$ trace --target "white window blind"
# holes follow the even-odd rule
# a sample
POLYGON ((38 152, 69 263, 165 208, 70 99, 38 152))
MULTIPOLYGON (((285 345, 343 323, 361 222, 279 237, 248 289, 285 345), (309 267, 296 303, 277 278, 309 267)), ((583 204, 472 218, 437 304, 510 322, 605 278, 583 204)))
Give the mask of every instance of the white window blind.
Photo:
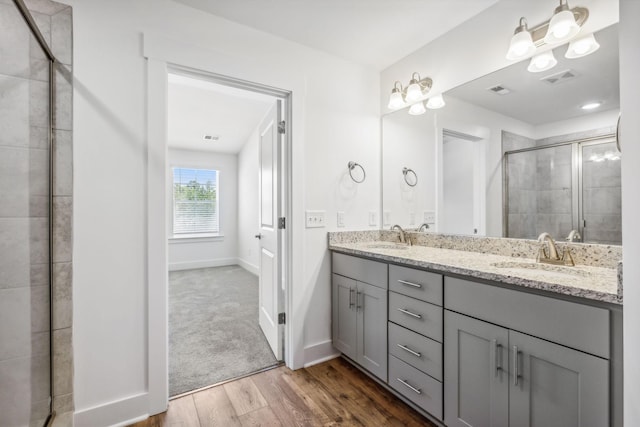
POLYGON ((173 168, 173 235, 188 234, 219 233, 219 212, 218 171, 205 169, 181 168, 173 168))

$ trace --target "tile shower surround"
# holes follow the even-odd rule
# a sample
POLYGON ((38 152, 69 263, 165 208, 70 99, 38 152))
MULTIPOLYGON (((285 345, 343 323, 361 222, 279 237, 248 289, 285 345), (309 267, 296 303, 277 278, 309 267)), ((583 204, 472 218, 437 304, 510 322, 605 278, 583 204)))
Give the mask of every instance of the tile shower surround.
POLYGON ((29 357, 3 353, 21 350, 12 348, 0 352, 0 375, 12 382, 11 390, 0 390, 0 410, 4 401, 16 404, 34 402, 33 418, 48 415, 48 405, 38 405, 48 400, 48 394, 38 396, 49 387, 48 353, 49 349, 49 326, 53 334, 53 408, 58 415, 53 426, 72 426, 73 396, 72 325, 72 31, 72 10, 69 6, 47 0, 24 0, 40 30, 59 62, 55 64, 52 85, 55 89, 56 102, 53 106, 53 155, 52 272, 52 292, 49 296, 48 237, 48 62, 11 0, 0 0, 0 25, 4 33, 0 41, 0 85, 4 88, 0 102, 0 192, 8 197, 9 202, 0 204, 0 303, 0 312, 9 313, 13 328, 31 329, 31 342, 16 346, 30 351, 29 357), (49 297, 51 301, 53 321, 49 324, 49 297), (23 397, 30 392, 36 393, 29 400, 23 397))

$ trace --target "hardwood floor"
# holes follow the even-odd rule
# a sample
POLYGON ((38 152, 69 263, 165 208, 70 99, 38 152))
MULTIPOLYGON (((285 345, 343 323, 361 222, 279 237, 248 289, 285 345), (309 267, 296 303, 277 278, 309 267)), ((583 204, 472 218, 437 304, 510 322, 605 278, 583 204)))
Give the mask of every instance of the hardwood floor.
POLYGON ((136 427, 282 426, 334 426, 338 425, 355 426, 419 426, 436 427, 433 424, 347 362, 340 358, 293 372, 284 366, 231 382, 170 401, 168 411, 132 425, 136 427))

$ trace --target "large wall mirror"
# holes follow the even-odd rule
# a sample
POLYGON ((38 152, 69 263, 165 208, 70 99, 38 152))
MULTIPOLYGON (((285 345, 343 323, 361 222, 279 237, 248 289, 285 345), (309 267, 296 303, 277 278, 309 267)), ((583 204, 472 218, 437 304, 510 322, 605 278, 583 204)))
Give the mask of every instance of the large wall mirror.
POLYGON ((445 107, 411 116, 405 108, 382 117, 383 152, 382 219, 384 229, 397 223, 408 230, 427 223, 430 231, 455 234, 523 238, 535 238, 543 231, 549 232, 557 239, 564 239, 575 229, 580 241, 608 244, 621 244, 620 154, 616 148, 614 136, 619 110, 618 24, 599 30, 595 36, 601 48, 582 58, 566 59, 567 44, 552 49, 558 63, 548 71, 528 72, 529 60, 522 61, 444 93, 445 107))

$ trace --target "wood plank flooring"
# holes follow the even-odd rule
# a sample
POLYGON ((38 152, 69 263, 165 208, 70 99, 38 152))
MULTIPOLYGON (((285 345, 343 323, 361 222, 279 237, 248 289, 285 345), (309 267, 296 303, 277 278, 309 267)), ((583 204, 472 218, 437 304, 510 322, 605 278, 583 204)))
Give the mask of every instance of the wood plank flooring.
POLYGON ((170 401, 168 411, 133 425, 132 427, 173 427, 294 426, 417 426, 436 427, 433 424, 347 362, 340 358, 293 372, 284 366, 234 381, 170 401))

